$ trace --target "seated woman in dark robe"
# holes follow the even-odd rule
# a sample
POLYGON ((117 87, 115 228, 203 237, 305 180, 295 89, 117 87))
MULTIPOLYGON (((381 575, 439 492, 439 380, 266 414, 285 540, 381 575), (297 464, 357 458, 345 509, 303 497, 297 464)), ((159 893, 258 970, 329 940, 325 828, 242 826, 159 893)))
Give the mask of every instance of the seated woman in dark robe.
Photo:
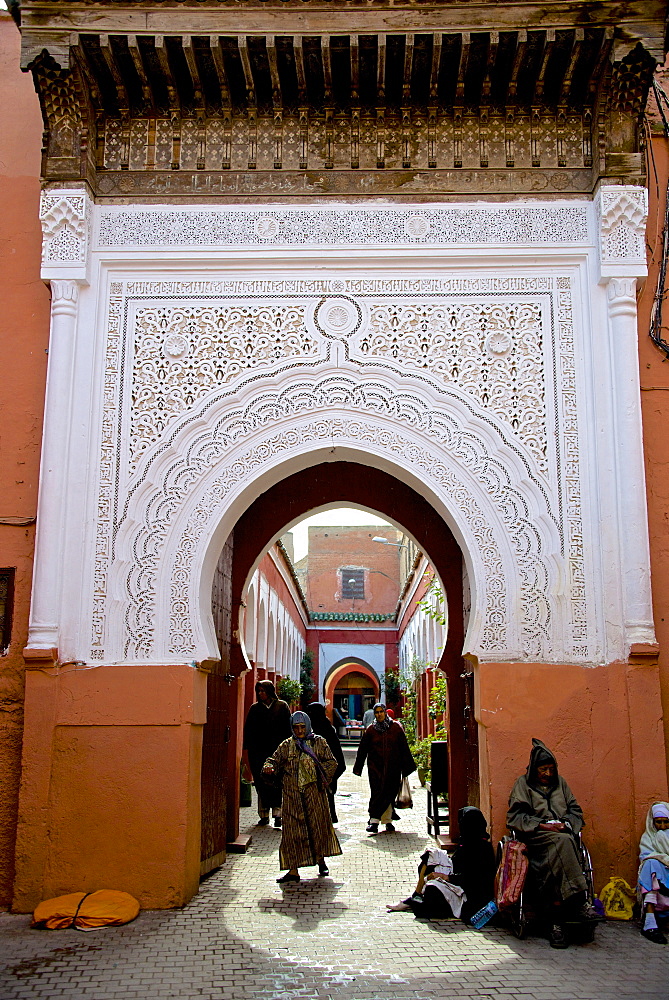
POLYGON ((582 810, 564 778, 559 775, 556 758, 541 741, 533 739, 529 763, 525 775, 517 779, 510 794, 507 824, 526 845, 533 888, 551 927, 549 940, 552 947, 563 948, 569 945, 562 925, 567 920, 596 918, 597 914, 587 904, 587 886, 578 852, 577 837, 584 824, 582 810))
POLYGON ((312 702, 308 706, 306 711, 311 721, 313 732, 325 738, 331 751, 337 762, 338 767, 326 790, 328 797, 332 822, 337 824, 338 820, 335 807, 335 798, 338 778, 347 770, 339 738, 334 727, 327 717, 325 706, 319 702, 312 702))
POLYGON ((459 917, 468 924, 472 916, 494 898, 494 882, 496 870, 496 861, 485 818, 479 808, 467 806, 460 809, 458 813, 459 834, 457 847, 450 858, 445 851, 434 848, 427 850, 421 857, 419 865, 419 879, 412 896, 393 906, 388 906, 389 910, 412 910, 417 917, 438 918, 459 917))

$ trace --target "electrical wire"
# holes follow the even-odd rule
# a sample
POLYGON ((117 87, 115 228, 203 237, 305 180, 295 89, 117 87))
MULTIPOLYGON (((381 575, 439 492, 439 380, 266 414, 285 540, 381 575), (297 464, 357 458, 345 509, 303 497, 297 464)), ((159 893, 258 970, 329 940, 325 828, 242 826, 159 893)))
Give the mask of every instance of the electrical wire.
MULTIPOLYGON (((669 357, 669 344, 662 335, 662 313, 666 291, 667 266, 669 255, 669 184, 668 182, 665 198, 664 222, 661 238, 661 255, 658 271, 658 278, 651 311, 649 335, 654 343, 669 357)), ((653 91, 662 122, 665 139, 669 140, 669 120, 667 116, 669 109, 669 99, 655 78, 652 83, 653 91)))

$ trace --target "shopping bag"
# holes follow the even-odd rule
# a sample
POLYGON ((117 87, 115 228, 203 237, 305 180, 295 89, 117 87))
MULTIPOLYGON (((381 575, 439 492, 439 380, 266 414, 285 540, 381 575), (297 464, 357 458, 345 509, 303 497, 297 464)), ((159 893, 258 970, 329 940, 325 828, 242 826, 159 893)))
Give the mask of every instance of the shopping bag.
POLYGON ((396 808, 400 809, 413 808, 413 802, 408 777, 404 777, 401 783, 399 793, 396 800, 396 808))
POLYGON ((508 909, 517 903, 523 890, 528 868, 528 859, 526 853, 526 845, 516 839, 510 839, 503 844, 501 861, 495 879, 495 901, 499 910, 508 909))
POLYGON ((618 920, 631 920, 633 916, 633 909, 636 898, 636 894, 626 880, 621 877, 612 876, 600 892, 599 897, 603 905, 606 918, 618 920))

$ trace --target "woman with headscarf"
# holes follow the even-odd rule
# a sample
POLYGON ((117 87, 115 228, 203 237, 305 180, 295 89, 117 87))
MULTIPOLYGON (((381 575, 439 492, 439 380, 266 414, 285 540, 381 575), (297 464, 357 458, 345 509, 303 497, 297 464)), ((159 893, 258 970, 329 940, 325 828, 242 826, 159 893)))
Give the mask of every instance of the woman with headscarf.
POLYGON ((577 845, 577 837, 584 824, 582 810, 564 778, 559 775, 556 758, 540 740, 533 739, 529 763, 525 774, 517 779, 510 794, 507 824, 527 846, 530 872, 539 900, 547 912, 551 928, 549 942, 554 948, 566 948, 569 943, 562 924, 567 920, 596 918, 597 914, 587 904, 587 884, 583 873, 577 845))
POLYGON ((279 883, 300 882, 299 866, 319 865, 319 876, 327 876, 329 872, 324 857, 340 855, 342 851, 332 825, 326 788, 337 770, 337 762, 324 738, 313 733, 309 716, 303 712, 295 712, 291 718, 293 736, 283 741, 265 763, 262 774, 281 782, 283 793, 283 825, 279 853, 280 869, 288 872, 278 879, 279 883))
POLYGON ((494 882, 497 866, 484 815, 477 807, 465 806, 458 811, 459 834, 458 844, 452 856, 437 848, 428 849, 421 857, 419 865, 419 879, 412 896, 393 906, 388 906, 388 910, 412 910, 417 917, 441 918, 455 916, 469 924, 472 916, 494 898, 494 882))
POLYGON ((416 770, 416 764, 411 754, 403 728, 388 718, 385 705, 378 702, 374 707, 375 722, 363 733, 353 769, 354 774, 360 777, 366 760, 371 794, 369 802, 369 822, 366 828, 367 832, 374 834, 378 833, 379 823, 384 823, 387 832, 395 832, 392 820, 398 818, 394 811, 395 802, 402 779, 416 770))
POLYGON ((669 916, 669 802, 656 802, 648 811, 645 830, 640 840, 640 864, 638 876, 638 887, 641 894, 643 907, 641 934, 654 943, 667 944, 667 938, 658 925, 657 915, 669 916))
POLYGON ((282 741, 290 737, 291 731, 290 718, 290 709, 287 703, 277 697, 274 685, 269 679, 256 682, 255 689, 257 700, 250 708, 245 721, 243 736, 243 763, 250 768, 258 797, 259 827, 269 824, 269 814, 271 808, 275 827, 280 828, 282 823, 281 796, 281 788, 264 780, 262 772, 263 766, 269 755, 273 753, 282 741))
POLYGON ((346 771, 346 766, 343 753, 337 732, 327 716, 325 706, 319 702, 311 702, 306 709, 309 716, 314 733, 325 738, 331 751, 337 762, 337 769, 327 788, 328 797, 332 822, 337 824, 338 820, 335 805, 335 798, 338 778, 346 771))

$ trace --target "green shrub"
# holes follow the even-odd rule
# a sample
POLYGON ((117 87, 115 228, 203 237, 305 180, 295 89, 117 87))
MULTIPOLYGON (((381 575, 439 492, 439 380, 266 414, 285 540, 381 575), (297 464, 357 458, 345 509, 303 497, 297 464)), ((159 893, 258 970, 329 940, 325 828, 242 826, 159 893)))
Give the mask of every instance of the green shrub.
POLYGON ((313 650, 306 649, 302 656, 300 663, 300 677, 301 701, 303 707, 305 707, 314 700, 314 691, 315 687, 312 672, 314 657, 313 650))
POLYGON ((447 735, 445 729, 441 728, 435 734, 431 734, 417 741, 410 745, 411 752, 418 767, 424 771, 426 781, 431 781, 431 745, 434 740, 445 740, 447 735))
POLYGON ((385 696, 387 705, 393 705, 399 702, 401 695, 401 681, 398 670, 396 669, 385 673, 385 696))
POLYGON ((302 692, 302 688, 300 682, 296 680, 288 678, 282 678, 278 683, 277 690, 278 696, 290 705, 292 705, 298 702, 302 692))

